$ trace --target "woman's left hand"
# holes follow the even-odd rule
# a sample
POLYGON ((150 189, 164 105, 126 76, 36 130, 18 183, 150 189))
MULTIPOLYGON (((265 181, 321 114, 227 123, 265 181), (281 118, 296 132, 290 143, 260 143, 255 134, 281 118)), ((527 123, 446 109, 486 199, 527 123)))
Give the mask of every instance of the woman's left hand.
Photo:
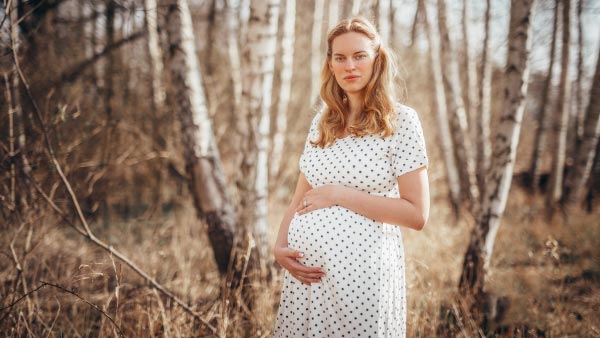
POLYGON ((336 200, 337 196, 341 195, 346 187, 339 185, 324 185, 319 187, 311 189, 305 193, 297 208, 296 207, 296 212, 300 215, 313 211, 318 209, 325 208, 335 205, 336 200))

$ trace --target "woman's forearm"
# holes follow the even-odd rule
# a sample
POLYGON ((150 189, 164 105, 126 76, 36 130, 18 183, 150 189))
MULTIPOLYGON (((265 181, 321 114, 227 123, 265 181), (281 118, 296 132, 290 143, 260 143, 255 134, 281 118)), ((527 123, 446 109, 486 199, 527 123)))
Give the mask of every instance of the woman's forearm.
POLYGON ((294 215, 295 211, 295 207, 293 205, 289 205, 284 214, 283 218, 280 224, 279 229, 275 243, 275 247, 286 247, 288 244, 288 236, 289 226, 294 215))
POLYGON ((395 198, 373 195, 366 192, 350 188, 351 187, 340 186, 338 192, 334 198, 335 204, 341 206, 373 220, 380 222, 408 227, 417 230, 422 229, 427 220, 427 215, 416 205, 407 199, 399 198, 395 198))
POLYGON ((303 173, 300 173, 294 194, 290 203, 285 212, 282 220, 280 224, 277 237, 275 243, 275 247, 286 247, 288 244, 288 236, 289 226, 294 216, 297 207, 302 199, 303 195, 312 188, 306 179, 303 173))

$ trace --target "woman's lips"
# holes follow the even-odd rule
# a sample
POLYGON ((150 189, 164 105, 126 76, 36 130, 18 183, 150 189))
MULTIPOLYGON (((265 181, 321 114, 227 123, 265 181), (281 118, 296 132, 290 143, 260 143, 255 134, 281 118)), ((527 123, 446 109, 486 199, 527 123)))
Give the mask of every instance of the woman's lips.
POLYGON ((349 81, 353 81, 358 79, 360 77, 358 76, 348 76, 343 78, 345 79, 343 80, 349 81))

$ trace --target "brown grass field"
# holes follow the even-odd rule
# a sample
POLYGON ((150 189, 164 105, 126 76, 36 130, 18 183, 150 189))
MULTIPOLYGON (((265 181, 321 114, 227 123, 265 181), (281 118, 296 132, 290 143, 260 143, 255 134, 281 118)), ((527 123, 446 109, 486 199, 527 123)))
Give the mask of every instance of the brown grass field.
MULTIPOLYGON (((600 337, 600 230, 597 213, 571 215, 568 220, 558 219, 549 224, 542 220, 540 201, 513 187, 497 240, 487 282, 487 290, 507 299, 507 312, 494 328, 497 337, 600 337)), ((15 252, 31 251, 20 263, 24 273, 18 274, 8 248, 4 248, 1 269, 1 294, 12 301, 23 293, 22 282, 29 292, 43 281, 58 284, 97 306, 111 316, 127 337, 215 337, 179 307, 151 288, 130 270, 65 226, 55 216, 31 215, 34 226, 2 232, 4 244, 13 240, 15 252), (13 289, 18 278, 18 291, 13 289)), ((218 297, 221 280, 217 272, 203 227, 198 223, 190 205, 182 204, 166 218, 156 221, 156 217, 144 216, 105 229, 101 226, 94 226, 98 236, 113 244, 195 308, 203 316, 229 337, 269 337, 275 317, 283 275, 277 268, 273 282, 252 286, 259 291, 258 307, 252 314, 256 332, 247 332, 240 323, 240 309, 229 309, 229 315, 223 316, 223 303, 218 297)), ((453 332, 437 330, 445 319, 444 310, 458 311, 461 303, 454 300, 463 257, 472 221, 455 222, 443 198, 433 195, 431 217, 423 232, 404 231, 404 241, 407 259, 408 319, 408 337, 478 336, 477 328, 466 318, 460 317, 453 332)), ((47 286, 0 313, 0 332, 7 337, 117 337, 114 327, 106 317, 79 298, 56 287, 47 286)), ((273 211, 271 218, 274 238, 281 215, 273 211)), ((273 203, 271 210, 283 210, 285 206, 273 203)))

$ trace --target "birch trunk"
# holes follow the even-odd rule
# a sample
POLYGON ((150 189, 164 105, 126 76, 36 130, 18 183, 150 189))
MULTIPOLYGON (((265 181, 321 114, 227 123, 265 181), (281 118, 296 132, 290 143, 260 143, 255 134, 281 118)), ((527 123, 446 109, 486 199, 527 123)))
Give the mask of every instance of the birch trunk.
MULTIPOLYGON (((462 24, 463 34, 463 50, 464 56, 462 64, 463 66, 463 71, 466 75, 466 86, 467 92, 464 98, 467 114, 469 121, 469 135, 471 144, 476 144, 477 140, 476 133, 477 117, 477 113, 476 109, 478 105, 477 101, 478 99, 477 68, 470 45, 470 33, 471 29, 470 20, 471 13, 470 12, 469 0, 463 0, 462 16, 463 26, 462 24)), ((473 158, 476 163, 476 155, 473 153, 473 158)), ((478 172, 476 169, 476 179, 478 172)), ((478 188, 480 187, 478 183, 478 188)))
POLYGON ((390 0, 378 0, 377 3, 378 30, 382 39, 385 43, 389 45, 390 41, 391 29, 390 14, 391 4, 390 0))
POLYGON ((453 152, 456 158, 456 162, 461 164, 458 169, 462 197, 474 206, 479 198, 478 188, 476 183, 475 170, 475 163, 471 154, 471 144, 467 127, 467 119, 463 101, 457 62, 453 53, 446 21, 446 9, 445 0, 437 0, 438 10, 438 24, 440 35, 440 41, 441 61, 445 67, 442 67, 442 72, 443 80, 446 96, 446 103, 448 107, 451 133, 454 147, 453 152))
POLYGON ((162 0, 163 7, 167 8, 166 24, 169 47, 168 69, 172 80, 168 89, 169 101, 178 103, 175 107, 180 124, 189 190, 193 197, 198 217, 208 225, 208 235, 219 271, 223 276, 227 271, 235 234, 236 236, 235 223, 236 217, 226 190, 223 171, 208 112, 196 55, 192 22, 187 0, 162 0))
POLYGON ((320 80, 321 62, 322 60, 321 55, 322 31, 325 0, 315 0, 315 5, 313 15, 312 37, 311 44, 311 64, 310 68, 311 70, 310 93, 310 104, 315 104, 318 100, 320 80))
POLYGON ((585 126, 584 122, 586 118, 585 110, 583 106, 582 80, 583 76, 583 25, 582 18, 583 4, 584 0, 579 0, 577 8, 578 37, 577 52, 577 68, 576 91, 576 122, 576 144, 579 145, 585 140, 583 137, 585 126))
MULTIPOLYGON (((162 60, 162 53, 159 42, 157 22, 158 13, 157 10, 157 0, 144 0, 145 17, 145 21, 147 36, 147 45, 149 57, 151 78, 152 100, 156 115, 159 114, 164 109, 165 95, 165 90, 162 81, 163 70, 164 66, 162 60)), ((154 128, 155 136, 157 132, 157 127, 155 122, 154 128)))
POLYGON ((490 134, 490 122, 492 75, 492 63, 490 59, 490 28, 491 0, 486 0, 486 7, 484 21, 484 37, 480 71, 481 76, 480 83, 477 93, 476 108, 474 114, 476 116, 474 129, 476 130, 476 156, 476 176, 480 194, 480 203, 485 196, 486 184, 486 178, 485 176, 488 171, 491 153, 490 134))
POLYGON ((558 28, 558 21, 560 4, 560 0, 555 0, 555 5, 553 21, 553 27, 548 70, 542 89, 542 94, 539 108, 537 112, 537 123, 534 142, 534 150, 531 159, 529 173, 531 180, 530 190, 535 190, 539 187, 541 174, 541 167, 546 146, 547 131, 549 126, 550 121, 547 117, 548 103, 550 99, 550 95, 556 51, 556 40, 558 28))
POLYGON ((237 121, 237 132, 242 137, 241 150, 241 162, 237 184, 239 188, 241 209, 240 223, 251 231, 256 239, 261 267, 263 274, 270 259, 268 252, 268 222, 267 218, 268 190, 268 153, 270 126, 270 112, 276 44, 279 4, 279 0, 252 0, 250 4, 250 20, 248 24, 247 44, 243 53, 242 65, 244 70, 243 79, 242 115, 237 121))
POLYGON ((240 54, 238 42, 238 31, 239 23, 237 13, 239 9, 239 3, 236 7, 236 1, 228 0, 226 3, 227 38, 227 44, 228 54, 231 70, 231 79, 233 88, 234 110, 236 113, 240 109, 242 93, 242 80, 240 60, 240 54))
POLYGON ((352 0, 352 2, 351 15, 354 16, 358 15, 361 9, 362 1, 360 0, 352 0))
MULTIPOLYGON (((147 48, 149 59, 151 83, 152 107, 152 135, 153 149, 156 153, 165 147, 161 141, 160 118, 163 115, 165 102, 165 90, 162 80, 163 68, 164 68, 158 33, 158 24, 157 20, 158 16, 157 5, 157 0, 144 0, 145 22, 147 37, 147 48)), ((162 172, 163 173, 161 162, 155 164, 154 173, 155 184, 154 191, 154 202, 156 206, 160 206, 161 200, 162 172)))
POLYGON ((516 155, 527 90, 529 67, 528 61, 530 45, 530 25, 534 0, 512 0, 511 4, 507 62, 505 73, 505 82, 503 110, 495 136, 490 168, 487 180, 488 188, 479 214, 477 223, 473 229, 465 257, 459 287, 461 293, 470 304, 472 313, 476 319, 481 320, 480 315, 486 313, 483 303, 485 275, 489 265, 495 239, 506 204, 511 183, 516 155))
POLYGON ((456 215, 458 215, 461 199, 460 185, 456 163, 453 154, 453 147, 446 107, 446 99, 443 84, 439 46, 434 37, 433 31, 429 22, 426 5, 423 2, 422 13, 424 20, 426 33, 429 44, 428 54, 430 63, 432 66, 433 83, 435 88, 435 93, 436 109, 438 118, 439 134, 439 141, 441 145, 445 163, 451 204, 456 215))
MULTIPOLYGON (((339 0, 331 0, 329 1, 328 14, 328 28, 334 27, 333 26, 337 23, 339 19, 339 15, 340 5, 339 0)), ((293 1, 295 5, 295 0, 293 1)), ((286 5, 287 7, 287 3, 286 1, 286 5)))
POLYGON ((282 54, 281 58, 282 62, 280 77, 281 75, 281 81, 279 95, 279 99, 276 116, 276 124, 273 139, 271 166, 271 177, 275 178, 279 177, 283 147, 288 124, 287 117, 290 99, 291 87, 291 81, 293 73, 294 44, 295 40, 295 30, 296 0, 288 0, 285 4, 285 10, 281 46, 282 54))
POLYGON ((553 130, 552 147, 555 151, 552 161, 552 167, 549 182, 546 202, 547 210, 551 214, 562 196, 563 187, 564 169, 566 155, 567 139, 567 130, 569 118, 570 96, 571 89, 569 75, 570 24, 570 0, 563 0, 562 3, 562 29, 561 66, 561 72, 559 88, 559 94, 553 118, 553 130))
MULTIPOLYGON (((25 188, 17 189, 17 181, 18 175, 17 170, 21 170, 28 175, 33 171, 25 153, 27 139, 25 131, 25 117, 22 104, 21 95, 21 82, 19 78, 16 60, 13 59, 13 65, 8 74, 5 74, 5 82, 7 93, 7 105, 9 116, 9 156, 14 159, 11 163, 10 169, 11 173, 11 188, 10 197, 13 208, 17 211, 22 211, 21 208, 27 208, 29 199, 32 193, 30 188, 25 188), (14 158, 18 154, 18 158, 14 158)), ((21 40, 19 32, 19 16, 16 3, 9 3, 10 7, 5 7, 6 15, 8 19, 10 43, 13 58, 18 57, 20 53, 21 40)))
MULTIPOLYGON (((415 12, 412 26, 411 31, 410 47, 414 46, 415 40, 416 42, 417 28, 419 23, 422 19, 421 18, 425 12, 426 11, 422 8, 425 6, 425 0, 417 0, 417 6, 415 12)), ((427 18, 424 19, 427 20, 427 18)))
POLYGON ((586 185, 590 177, 591 172, 599 136, 600 136, 600 52, 597 60, 595 73, 590 93, 590 100, 587 108, 584 133, 581 144, 576 155, 573 167, 569 171, 564 199, 567 207, 571 207, 581 202, 586 191, 586 185))

